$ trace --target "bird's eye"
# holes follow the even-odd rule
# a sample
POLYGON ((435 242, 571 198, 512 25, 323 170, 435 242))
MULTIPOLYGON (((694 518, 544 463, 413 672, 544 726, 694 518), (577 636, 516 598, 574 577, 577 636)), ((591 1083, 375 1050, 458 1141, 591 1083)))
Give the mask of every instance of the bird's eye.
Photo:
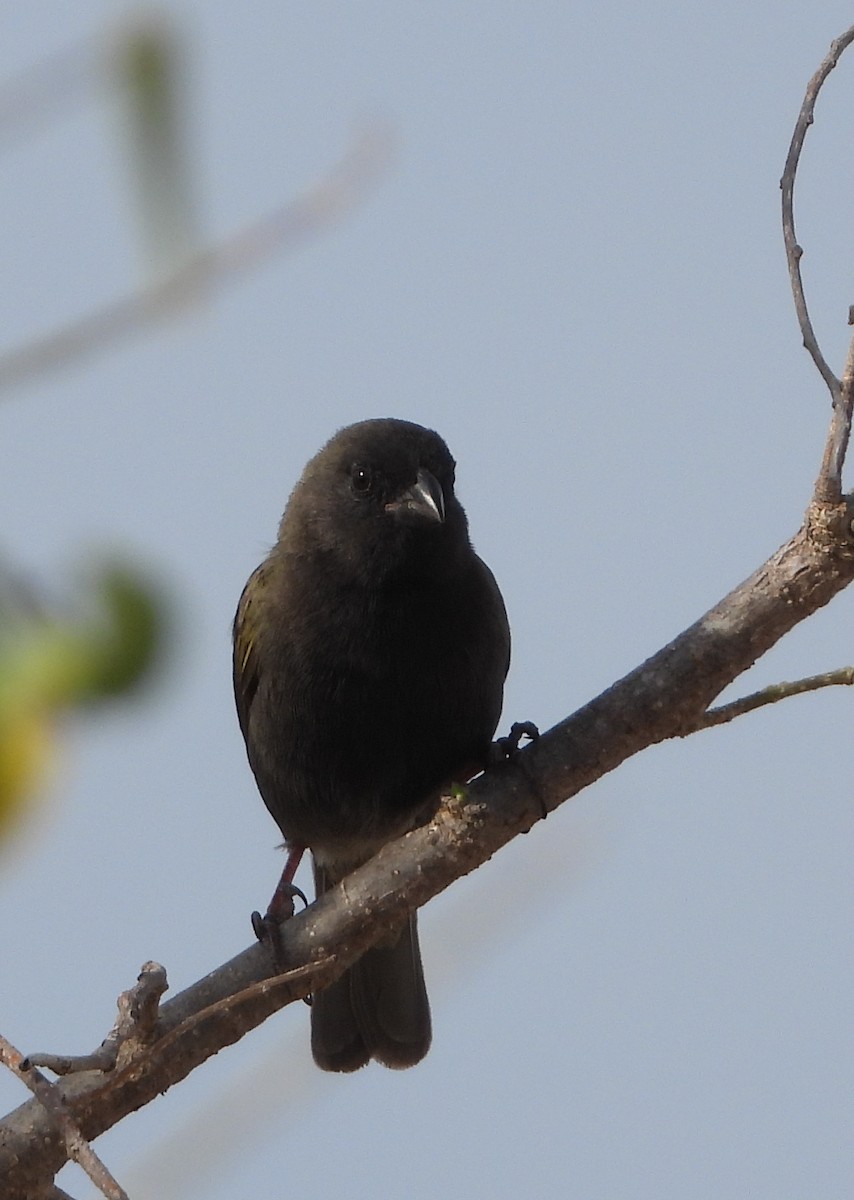
POLYGON ((372 481, 370 469, 355 463, 351 470, 351 481, 353 489, 358 493, 363 494, 367 493, 370 489, 372 481))

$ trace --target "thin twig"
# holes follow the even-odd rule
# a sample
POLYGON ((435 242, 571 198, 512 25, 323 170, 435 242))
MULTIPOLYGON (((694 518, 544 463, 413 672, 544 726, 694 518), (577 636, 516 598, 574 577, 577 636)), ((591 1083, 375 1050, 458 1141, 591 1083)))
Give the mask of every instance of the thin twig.
POLYGON ((0 356, 0 390, 77 360, 173 314, 177 309, 199 299, 207 290, 255 267, 283 248, 293 248, 309 236, 331 225, 338 216, 350 210, 390 159, 392 140, 387 130, 374 127, 357 139, 337 165, 326 176, 304 193, 222 242, 190 257, 166 280, 112 302, 55 331, 0 356))
MULTIPOLYGON (((171 1044, 185 1038, 193 1028, 229 1013, 234 1013, 250 1002, 261 997, 285 993, 309 980, 311 987, 300 989, 303 993, 324 985, 335 968, 335 957, 327 956, 311 963, 285 971, 241 988, 238 992, 220 999, 193 1013, 161 1037, 151 1037, 152 1051, 161 1056, 171 1044)), ((115 1029, 100 1047, 91 1054, 72 1056, 43 1053, 29 1055, 22 1063, 25 1070, 28 1065, 43 1067, 60 1075, 69 1075, 92 1070, 110 1071, 115 1068, 117 1060, 115 1029), (112 1047, 110 1053, 102 1053, 108 1044, 112 1047)))
POLYGON ((849 666, 792 682, 783 682, 772 685, 740 699, 709 710, 698 719, 691 729, 685 731, 685 735, 704 729, 727 723, 736 718, 762 707, 784 699, 832 686, 854 686, 854 667, 849 666))
POLYGON ((793 133, 781 181, 783 232, 790 282, 804 345, 829 389, 834 403, 838 401, 841 391, 841 383, 831 369, 820 350, 807 308, 800 266, 803 251, 796 239, 793 209, 794 184, 800 156, 808 128, 813 123, 815 103, 822 86, 844 51, 854 40, 854 25, 831 44, 829 52, 809 82, 793 133))
MULTIPOLYGON (((854 336, 849 345, 842 381, 840 394, 834 405, 820 470, 815 487, 814 499, 819 504, 837 504, 842 496, 842 472, 851 432, 852 416, 854 409, 854 336)), ((849 323, 854 323, 850 318, 849 323)))
POLYGON ((135 985, 120 995, 118 1001, 119 1014, 111 1031, 98 1048, 90 1054, 72 1056, 47 1053, 35 1053, 28 1056, 21 1065, 25 1069, 31 1066, 44 1068, 58 1075, 64 1075, 94 1070, 109 1071, 114 1070, 123 1046, 132 1041, 137 1044, 151 1041, 155 1031, 161 995, 167 990, 166 970, 155 962, 148 962, 143 965, 135 985))
MULTIPOLYGON (((287 970, 276 975, 249 985, 232 995, 224 997, 187 1017, 182 1023, 174 1028, 156 1043, 156 1054, 161 1054, 168 1049, 169 1045, 182 1039, 195 1027, 200 1027, 214 1018, 237 1011, 252 1000, 281 993, 287 994, 295 987, 310 981, 312 991, 327 984, 330 974, 335 974, 335 956, 329 955, 314 962, 287 970)), ((307 990, 300 988, 304 994, 308 994, 307 990)))
POLYGON ((129 1200, 127 1195, 88 1143, 72 1116, 59 1088, 34 1067, 26 1065, 28 1060, 5 1038, 0 1034, 0 1061, 10 1069, 32 1092, 60 1129, 70 1159, 76 1161, 107 1200, 129 1200))

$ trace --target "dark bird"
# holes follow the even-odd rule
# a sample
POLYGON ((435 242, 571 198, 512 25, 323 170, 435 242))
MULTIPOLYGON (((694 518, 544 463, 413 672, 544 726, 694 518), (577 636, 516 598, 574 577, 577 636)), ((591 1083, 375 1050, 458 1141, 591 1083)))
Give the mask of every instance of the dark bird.
MULTIPOLYGON (((454 492, 455 463, 444 441, 434 432, 409 422, 389 418, 363 421, 340 430, 307 465, 290 498, 272 551, 249 579, 239 603, 234 626, 234 682, 238 714, 252 769, 265 804, 282 832, 289 853, 281 887, 288 889, 303 850, 311 849, 318 896, 367 860, 384 844, 407 830, 444 785, 469 779, 486 765, 500 712, 511 640, 504 604, 492 573, 471 547, 465 513, 454 492)), ((431 1025, 414 913, 403 927, 366 952, 339 980, 312 998, 312 1053, 320 1068, 353 1071, 373 1058, 394 1069, 415 1065, 430 1049, 431 1025)), ((267 917, 276 917, 276 896, 267 917)))

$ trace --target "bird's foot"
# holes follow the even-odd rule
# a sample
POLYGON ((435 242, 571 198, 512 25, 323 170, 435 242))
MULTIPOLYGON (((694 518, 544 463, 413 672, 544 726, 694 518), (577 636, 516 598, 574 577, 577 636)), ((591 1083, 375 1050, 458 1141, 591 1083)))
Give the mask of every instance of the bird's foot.
POLYGON ((513 760, 519 752, 520 743, 524 737, 533 742, 539 737, 539 731, 536 725, 527 721, 514 723, 511 727, 509 735, 495 740, 490 746, 488 766, 492 767, 513 760))
MULTIPOLYGON (((526 738, 532 742, 539 738, 539 730, 532 722, 517 722, 512 725, 508 736, 498 739, 490 745, 488 769, 504 764, 517 765, 521 739, 526 738)), ((548 808, 536 781, 527 769, 525 760, 518 760, 518 768, 526 779, 539 804, 540 816, 544 819, 548 814, 548 808)))
POLYGON ((253 931, 258 941, 267 947, 278 970, 285 970, 286 960, 281 926, 283 922, 293 917, 295 910, 295 899, 300 899, 306 908, 309 902, 303 891, 290 881, 283 878, 278 885, 265 914, 255 911, 250 915, 253 931))

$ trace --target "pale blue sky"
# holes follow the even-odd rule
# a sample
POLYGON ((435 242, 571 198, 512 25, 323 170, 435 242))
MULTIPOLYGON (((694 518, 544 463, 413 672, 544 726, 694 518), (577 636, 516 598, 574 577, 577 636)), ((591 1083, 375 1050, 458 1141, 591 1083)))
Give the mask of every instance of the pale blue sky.
MULTIPOLYGON (((281 509, 304 462, 340 424, 390 414, 435 426, 451 445, 475 543, 498 577, 510 611, 515 650, 503 722, 526 718, 548 727, 658 648, 736 584, 797 528, 817 470, 828 417, 828 397, 799 343, 779 233, 779 178, 804 86, 830 43, 854 18, 843 2, 597 3, 174 3, 161 6, 184 21, 190 49, 194 163, 206 233, 224 237, 316 178, 341 152, 355 124, 380 115, 397 129, 399 158, 374 193, 332 231, 229 288, 180 322, 1 398, 3 554, 51 588, 91 552, 118 546, 148 565, 178 601, 176 648, 167 676, 147 701, 68 726, 57 790, 3 861, 0 1029, 24 1050, 88 1051, 111 1025, 115 998, 149 957, 164 963, 175 991, 249 944, 249 911, 265 904, 280 868, 275 829, 253 787, 231 702, 229 625, 242 584, 273 538, 281 509)), ((185 1200, 567 1196, 575 1200, 849 1200, 852 1186, 852 696, 828 691, 637 757, 429 906, 423 917, 424 956, 434 1009, 435 1047, 417 1070, 325 1077, 310 1065, 307 1011, 295 1005, 96 1144, 135 1200, 185 1200)), ((128 288, 140 257, 114 111, 97 98, 28 138, 2 145, 1 344, 12 346, 128 288)), ((830 78, 806 152, 797 218, 814 318, 828 358, 840 367, 854 292, 853 56, 830 78)), ((110 26, 120 5, 32 2, 0 18, 7 76, 110 26)), ((852 662, 852 595, 845 594, 764 658, 734 692, 852 662)), ((12 1077, 0 1078, 4 1110, 26 1097, 12 1077)), ((81 1198, 89 1187, 68 1170, 62 1185, 81 1198)))

